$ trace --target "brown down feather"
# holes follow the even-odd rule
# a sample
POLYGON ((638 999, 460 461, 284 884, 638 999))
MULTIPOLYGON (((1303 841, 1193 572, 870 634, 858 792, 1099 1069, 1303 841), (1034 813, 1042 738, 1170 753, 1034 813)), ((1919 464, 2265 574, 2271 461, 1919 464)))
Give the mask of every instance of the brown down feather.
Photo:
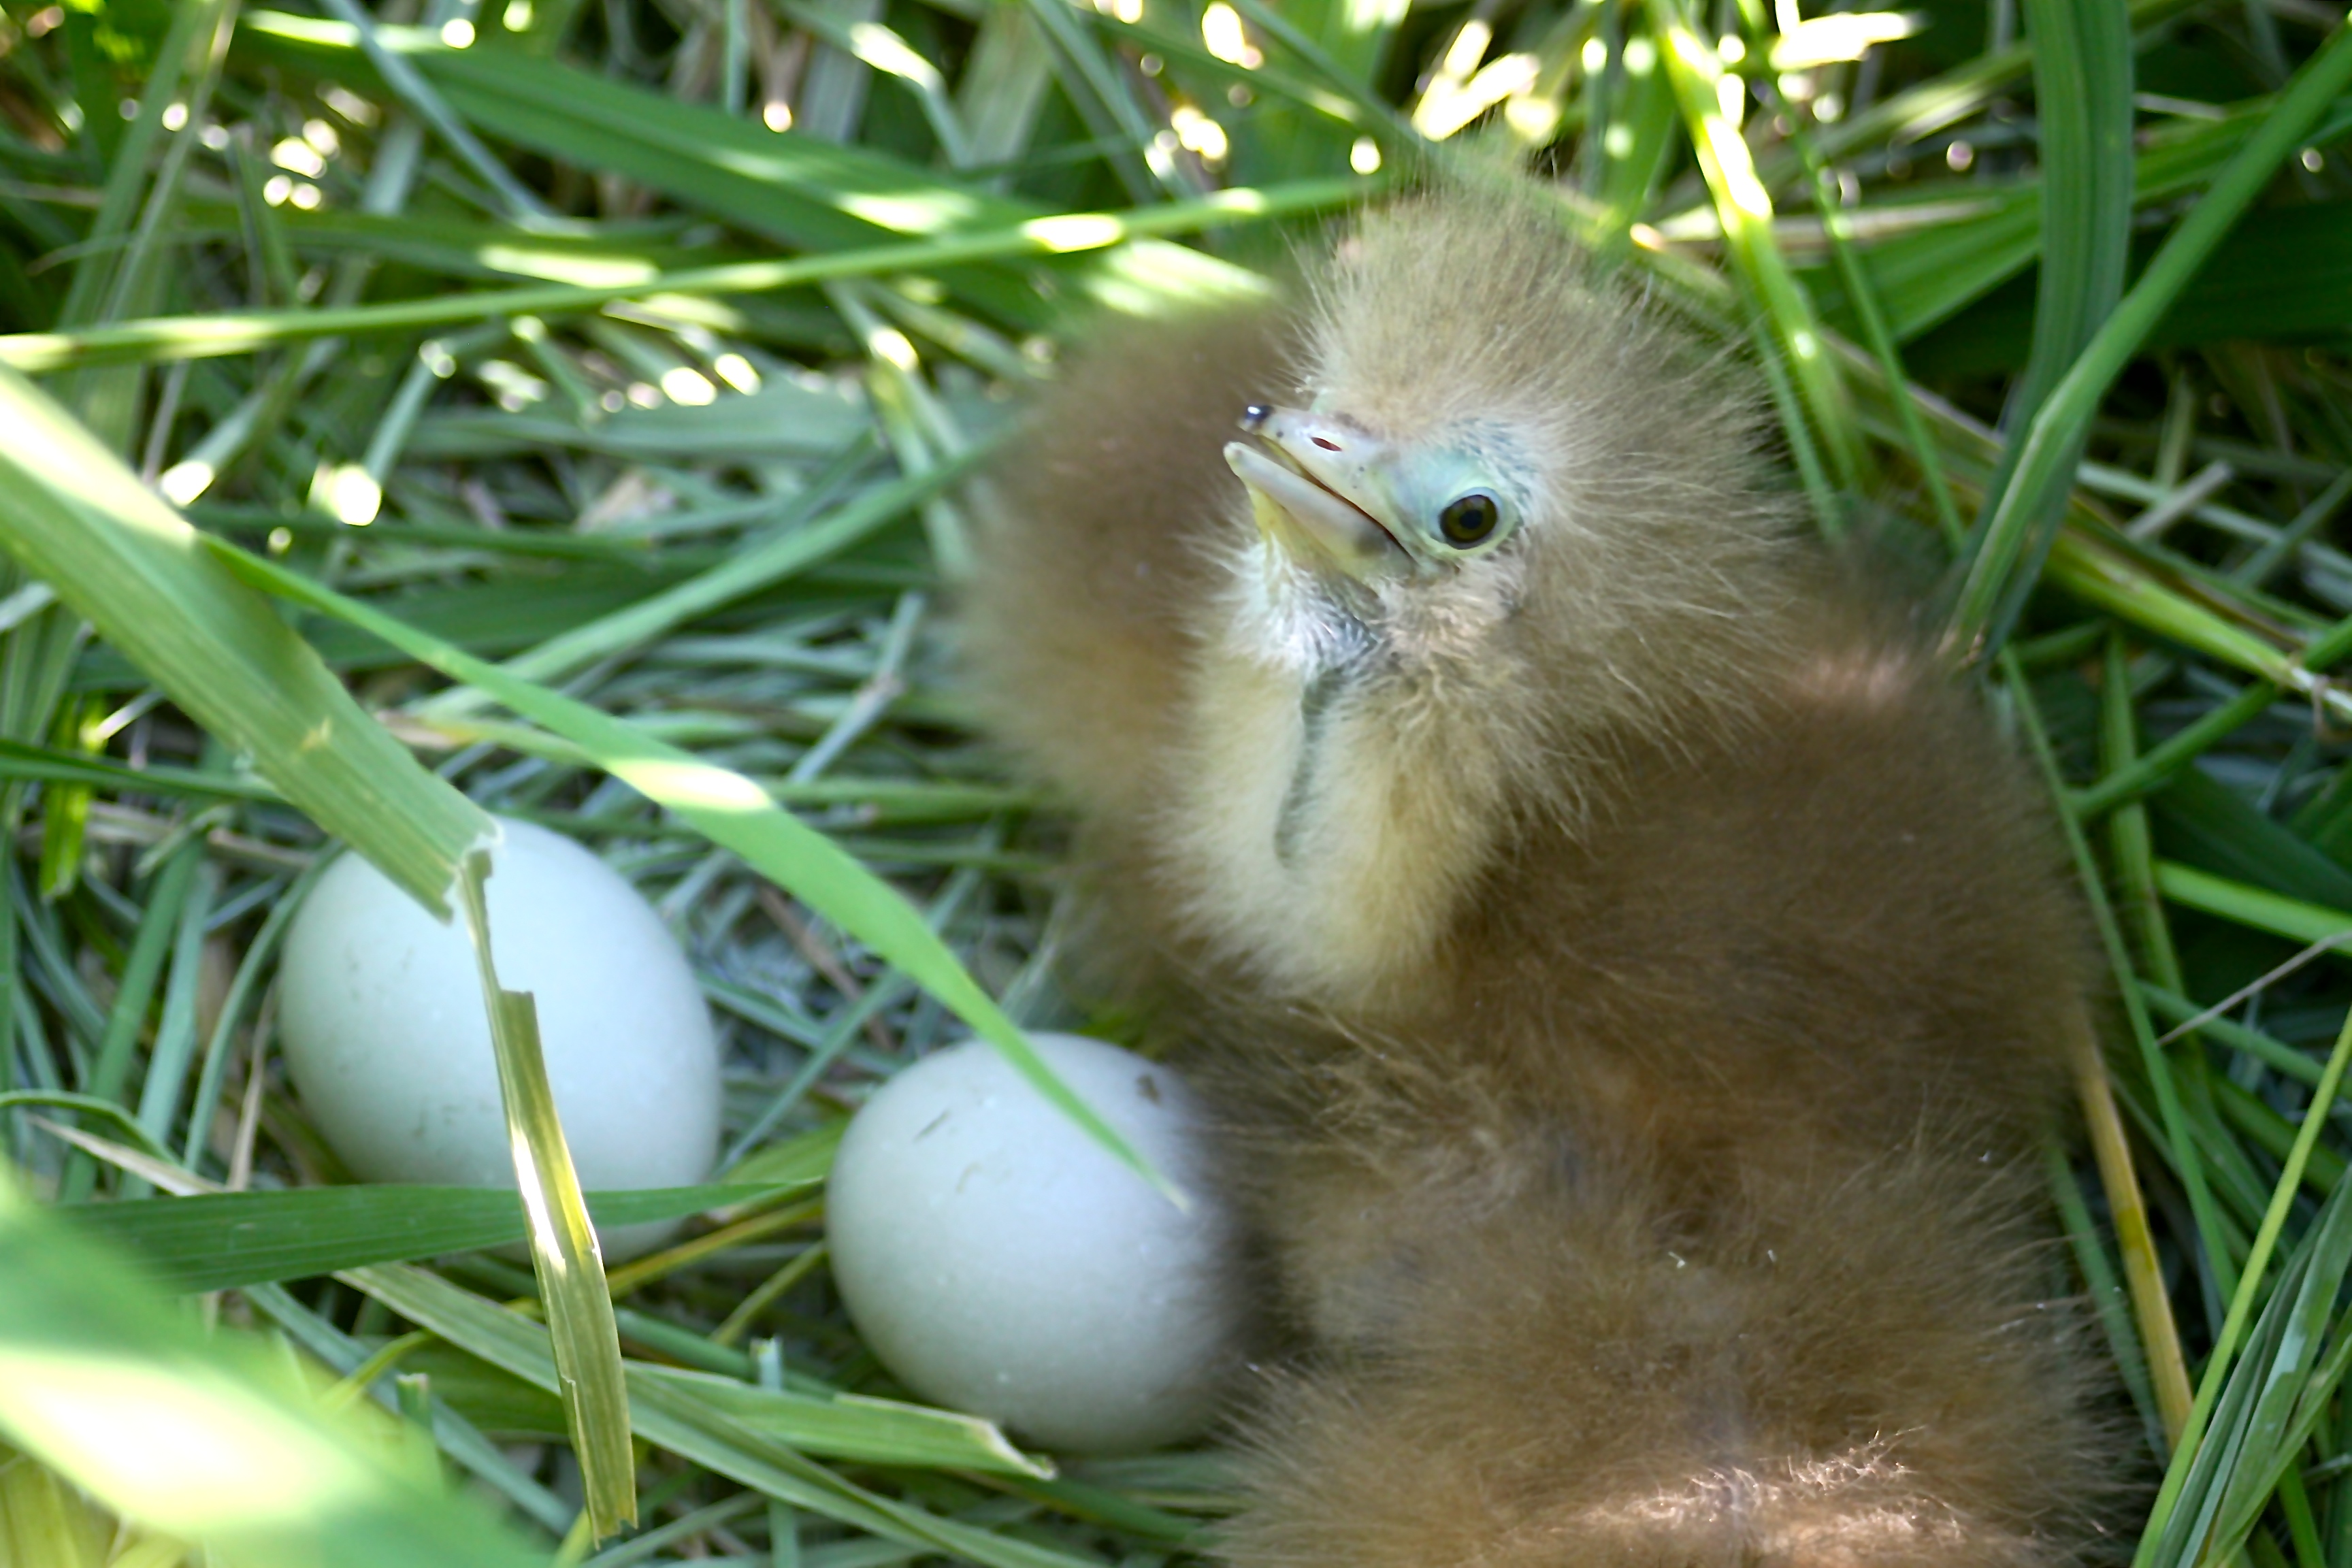
POLYGON ((1696 1564, 2060 1564, 2098 1556, 2132 1461, 2050 1239, 2037 1156, 2063 1112, 2063 1043, 2090 994, 2088 944, 2034 792, 1975 701, 1911 629, 1905 607, 1801 536, 1771 464, 1746 372, 1667 325, 1577 253, 1540 199, 1427 195, 1360 219, 1291 300, 1103 332, 1069 364, 992 475, 960 621, 971 688, 1003 744, 1070 804, 1081 918, 1071 973, 1087 995, 1143 1006, 1218 1106, 1225 1183, 1253 1237, 1271 1346, 1237 1421, 1252 1460, 1249 1505, 1222 1547, 1240 1568, 1696 1568, 1696 1564), (1235 595, 1256 531, 1221 452, 1244 404, 1315 397, 1392 437, 1507 426, 1541 500, 1495 566, 1500 608, 1399 620, 1325 720, 1261 674, 1235 595), (1248 841, 1249 801, 1278 784, 1306 847, 1248 841), (1298 759, 1288 784, 1259 779, 1267 748, 1298 759))

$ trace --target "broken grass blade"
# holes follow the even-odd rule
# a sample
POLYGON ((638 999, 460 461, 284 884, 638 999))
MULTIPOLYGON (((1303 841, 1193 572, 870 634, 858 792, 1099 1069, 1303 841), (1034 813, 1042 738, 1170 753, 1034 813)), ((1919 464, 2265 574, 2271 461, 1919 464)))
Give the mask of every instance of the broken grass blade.
POLYGON ((466 857, 459 889, 461 905, 478 964, 512 1154, 528 1218, 531 1249, 593 1535, 599 1541, 636 1521, 635 1467, 616 1328, 594 1227, 588 1215, 546 1072, 532 996, 503 988, 498 978, 484 885, 492 871, 490 854, 478 847, 466 857))
POLYGON ((2071 525, 2061 531, 2045 563, 2044 578, 2085 602, 2142 629, 2183 645, 2268 682, 2308 697, 2336 719, 2352 718, 2352 692, 2310 673, 2286 653, 2165 584, 2087 530, 2071 525))

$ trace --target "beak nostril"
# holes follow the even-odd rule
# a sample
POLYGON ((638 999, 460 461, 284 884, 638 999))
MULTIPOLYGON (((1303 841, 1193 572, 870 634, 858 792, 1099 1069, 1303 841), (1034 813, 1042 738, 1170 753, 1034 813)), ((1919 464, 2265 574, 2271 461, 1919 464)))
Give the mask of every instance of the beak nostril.
POLYGON ((1342 449, 1339 443, 1318 436, 1311 438, 1315 446, 1328 451, 1339 451, 1342 449))

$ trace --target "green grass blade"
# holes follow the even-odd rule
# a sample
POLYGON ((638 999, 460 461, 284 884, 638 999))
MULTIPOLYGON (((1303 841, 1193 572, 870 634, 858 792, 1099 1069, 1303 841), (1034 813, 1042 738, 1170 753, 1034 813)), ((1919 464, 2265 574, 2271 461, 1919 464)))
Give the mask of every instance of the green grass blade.
POLYGON ((352 28, 360 45, 393 91, 497 195, 512 217, 528 221, 548 218, 547 208, 497 160, 402 54, 388 47, 374 18, 352 0, 325 0, 328 8, 352 28))
POLYGON ((78 265, 58 321, 73 325, 104 318, 106 300, 125 268, 135 267, 137 258, 127 250, 118 258, 112 247, 128 237, 147 184, 149 162, 163 131, 166 107, 175 100, 188 60, 205 27, 221 17, 225 0, 193 0, 176 7, 172 27, 160 43, 154 65, 142 95, 141 105, 110 166, 97 214, 86 239, 106 261, 78 265))
MULTIPOLYGON (((2119 990, 2142 1071, 2158 1104, 2158 1150, 2178 1173, 2188 1196, 2205 1268, 2230 1268, 2229 1237, 2215 1206, 2204 1161, 2148 1014, 2132 984, 2132 962, 2121 926, 2080 821, 2066 809, 2063 778, 2041 709, 2011 649, 1999 655, 2004 687, 2014 702, 2023 737, 2058 812, 2059 823, 2114 981, 2119 990)), ((2152 1342, 2146 1347, 2153 1358, 2177 1349, 2176 1344, 2152 1342)), ((2168 1374, 2161 1364, 2156 1370, 2160 1380, 2168 1374)))
POLYGON ((2168 900, 2259 930, 2305 943, 2335 940, 2352 932, 2352 914, 2255 888, 2168 860, 2157 866, 2158 889, 2168 900))
MULTIPOLYGON (((988 1568, 1104 1568, 1099 1562, 921 1512, 859 1488, 680 1391, 663 1377, 631 1368, 632 1421, 640 1436, 780 1500, 879 1536, 967 1559, 988 1568)), ((349 1271, 341 1277, 419 1324, 535 1386, 552 1391, 557 1384, 554 1363, 541 1325, 470 1294, 425 1271, 399 1264, 349 1271)))
MULTIPOLYGON (((518 59, 503 51, 450 48, 423 29, 378 27, 387 47, 404 52, 473 123, 550 158, 617 174, 788 246, 822 251, 870 247, 892 234, 940 237, 1042 216, 1040 207, 952 182, 885 153, 797 132, 774 133, 749 121, 550 61, 518 59)), ((1072 264, 1074 280, 1115 309, 1133 308, 1118 297, 1156 271, 1166 284, 1211 291, 1247 287, 1247 275, 1204 254, 1152 247, 1146 268, 1122 277, 1122 259, 1072 264)), ((365 73, 352 34, 336 25, 260 12, 247 20, 250 36, 290 63, 332 77, 365 73)), ((1050 324, 1051 312, 1026 279, 992 273, 955 278, 955 285, 997 313, 1035 328, 1050 324)), ((1138 202, 1157 192, 1139 161, 1138 202)), ((1091 49, 1096 42, 1074 16, 1069 22, 1091 49)))
MULTIPOLYGON (((2179 1533, 2168 1528, 2176 1512, 2202 1521, 2213 1518, 2232 1498, 2209 1489, 2202 1497, 2191 1483, 2218 1409, 2231 1391, 2233 1360, 2259 1304, 2267 1267, 2352 1054, 2352 1019, 2347 1019, 2320 1079, 2248 1256, 2247 1265, 2201 1378, 2189 1426, 2173 1458, 2133 1563, 2133 1568, 2186 1566, 2190 1552, 2172 1544, 2184 1538, 2202 1554, 2210 1538, 2206 1528, 2179 1533)), ((2284 1314, 2273 1322, 2256 1323, 2256 1344, 2275 1338, 2281 1356, 2293 1345, 2315 1347, 2317 1324, 2306 1318, 2292 1326, 2284 1314)), ((2352 1261, 2352 1238, 2332 1229, 2327 1232, 2335 1270, 2316 1301, 2322 1318, 2331 1308, 2347 1263, 2352 1261)), ((2256 1473, 2252 1500, 2257 1509, 2276 1478, 2275 1468, 2267 1476, 2249 1458, 2245 1468, 2256 1473)), ((2264 1318, 2284 1309, 2296 1273, 2289 1269, 2264 1318)), ((2299 1372, 2271 1382, 2290 1401, 2301 1391, 2299 1372)), ((2213 1466, 2216 1483, 2237 1487, 2238 1467, 2213 1466)), ((2328 1212, 2340 1224, 2347 1189, 2341 1183, 2328 1212)), ((2234 1449, 2247 1439, 2245 1431, 2221 1433, 2234 1449)), ((2239 1488, 2235 1499, 2243 1512, 2248 1489, 2239 1488)), ((2255 1395, 2250 1384, 2242 1397, 2252 1404, 2255 1395)), ((2273 1415, 2273 1426, 2284 1421, 2284 1411, 2273 1415)), ((2251 1369, 2260 1363, 2251 1355, 2245 1363, 2251 1369)), ((2310 1352, 2297 1352, 2306 1367, 2310 1352)))
POLYGON ((2182 645, 2273 684, 2307 695, 2335 716, 2352 716, 2352 695, 2337 690, 2304 670, 2296 660, 2246 630, 2158 581, 2100 536, 2072 527, 2059 534, 2046 563, 2045 579, 2084 601, 2147 632, 2182 645))
POLYGON ((1608 91, 1600 97, 1606 106, 1608 123, 1591 125, 1587 133, 1588 143, 1598 148, 1597 195, 1603 207, 1600 224, 1621 249, 1632 224, 1647 211, 1670 159, 1679 151, 1672 133, 1680 117, 1675 92, 1653 36, 1638 35, 1612 52, 1607 69, 1608 91))
POLYGON ((1055 1473, 1052 1464, 1020 1452, 992 1423, 973 1416, 893 1401, 846 1394, 826 1398, 768 1390, 732 1378, 647 1363, 633 1363, 632 1374, 641 1380, 661 1384, 751 1430, 795 1448, 827 1457, 917 1468, 972 1468, 996 1474, 1045 1478, 1055 1473))
MULTIPOLYGON (((2272 209, 2262 225, 2233 232, 2150 335, 2147 346, 2171 346, 2231 336, 2284 337, 2322 334, 2341 324, 2346 312, 2342 259, 2345 214, 2332 202, 2272 209)), ((1870 246, 1867 268, 1880 285, 1895 336, 1906 341, 1927 332, 2031 264, 2041 251, 2040 182, 2030 178, 1988 187, 1948 205, 1955 211, 1945 220, 1906 228, 1870 246)), ((2141 210, 2208 185, 2273 106, 2268 98, 2231 106, 2218 120, 2150 129, 2137 137, 2134 200, 2141 210)), ((2032 327, 2030 313, 2012 318, 2007 300, 1989 300, 1922 344, 1928 362, 1946 369, 2003 368, 2023 363, 2032 327)), ((2339 100, 2308 135, 2316 145, 2337 140, 2352 115, 2352 105, 2339 100)), ((1825 314, 1840 320, 1849 302, 1825 279, 1822 295, 1825 314)), ((2135 246, 2143 263, 2154 245, 2135 246)))
POLYGON ((97 363, 158 362, 241 354, 315 340, 475 323, 500 316, 574 314, 646 296, 766 292, 840 279, 928 271, 961 262, 1066 255, 1232 225, 1332 211, 1367 198, 1383 187, 1375 180, 1349 176, 1259 189, 1230 188, 1194 200, 1118 212, 1065 214, 968 235, 789 260, 712 265, 596 286, 559 285, 488 290, 365 306, 165 317, 76 331, 0 335, 0 365, 37 373, 97 363))
MULTIPOLYGON (((2149 815, 2144 805, 2135 801, 2115 810, 2107 819, 2108 855, 2121 920, 2132 937, 2141 970, 2167 989, 2186 990, 2172 937, 2156 886, 2149 815)), ((2124 637, 2119 630, 2110 635, 2101 684, 2101 765, 2110 773, 2129 766, 2137 754, 2138 742, 2124 637)), ((2210 1063, 2200 1037, 2193 1035, 2171 1053, 2178 1092, 2193 1125, 2210 1126, 2218 1121, 2210 1063)), ((2263 1182, 2240 1148, 2224 1141, 2209 1154, 2218 1180, 2254 1202, 2263 1182)), ((2234 1265, 2226 1252, 2217 1251, 2208 1260, 2218 1291, 2226 1298, 2238 1283, 2234 1265)), ((2188 1405, 2168 1402, 2168 1430, 2177 1437, 2186 1422, 2188 1405)))
MULTIPOLYGON (((182 900, 173 936, 170 967, 139 1101, 138 1121, 160 1144, 168 1144, 188 1087, 187 1079, 196 1057, 199 997, 205 976, 207 928, 218 900, 222 878, 219 867, 209 863, 199 865, 190 893, 182 900)), ((179 854, 201 848, 200 840, 192 834, 179 854)), ((135 1184, 125 1186, 124 1197, 145 1195, 135 1184)))
POLYGON ((2087 820, 2158 787, 2208 750, 2269 710, 2280 696, 2278 687, 2259 679, 2124 766, 2111 770, 2074 796, 2074 808, 2078 816, 2087 820))
MULTIPOLYGON (((202 845, 190 841, 174 853, 157 878, 138 933, 123 966, 120 988, 108 1016, 105 1032, 86 1089, 94 1098, 112 1103, 121 1101, 132 1067, 133 1053, 185 902, 203 861, 202 845)), ((89 1194, 96 1169, 79 1153, 69 1163, 60 1191, 64 1202, 77 1202, 89 1194)))
MULTIPOLYGON (((369 1184, 182 1197, 169 1202, 60 1205, 55 1212, 83 1232, 107 1241, 133 1258, 172 1291, 192 1293, 313 1277, 350 1268, 512 1245, 527 1238, 528 1219, 519 1194, 502 1189, 369 1184)), ((588 1211, 601 1228, 683 1217, 791 1192, 792 1184, 731 1183, 689 1187, 585 1194, 588 1211)))
POLYGON ((1936 519, 1948 548, 1958 549, 1964 530, 1936 447, 1927 429, 1884 311, 1853 242, 1850 225, 1833 176, 1814 153, 1802 125, 1804 111, 1782 103, 1792 128, 1791 138, 1811 174, 1815 207, 1864 341, 1879 365, 1909 452, 1927 487, 1936 519))

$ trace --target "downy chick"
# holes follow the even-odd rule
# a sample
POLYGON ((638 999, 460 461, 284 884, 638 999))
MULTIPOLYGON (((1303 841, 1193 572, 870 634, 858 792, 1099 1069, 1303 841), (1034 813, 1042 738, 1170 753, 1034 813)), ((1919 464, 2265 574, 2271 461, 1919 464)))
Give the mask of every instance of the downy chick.
POLYGON ((997 472, 962 626, 976 689, 999 736, 1076 807, 1082 983, 1149 1009, 1221 1107, 1225 1179, 1251 1229, 1278 1346, 1244 1419, 1252 1500, 1221 1549, 1243 1568, 2069 1563, 2095 1549, 2124 1450, 2097 1413, 2103 1377, 2053 1273, 2032 1153, 2062 1109, 2063 1038, 2088 987, 2087 950, 2032 792, 1988 723, 1905 620, 1799 532, 1747 381, 1595 273, 1540 199, 1432 195, 1362 218, 1289 303, 1118 332, 1075 363, 997 472))

